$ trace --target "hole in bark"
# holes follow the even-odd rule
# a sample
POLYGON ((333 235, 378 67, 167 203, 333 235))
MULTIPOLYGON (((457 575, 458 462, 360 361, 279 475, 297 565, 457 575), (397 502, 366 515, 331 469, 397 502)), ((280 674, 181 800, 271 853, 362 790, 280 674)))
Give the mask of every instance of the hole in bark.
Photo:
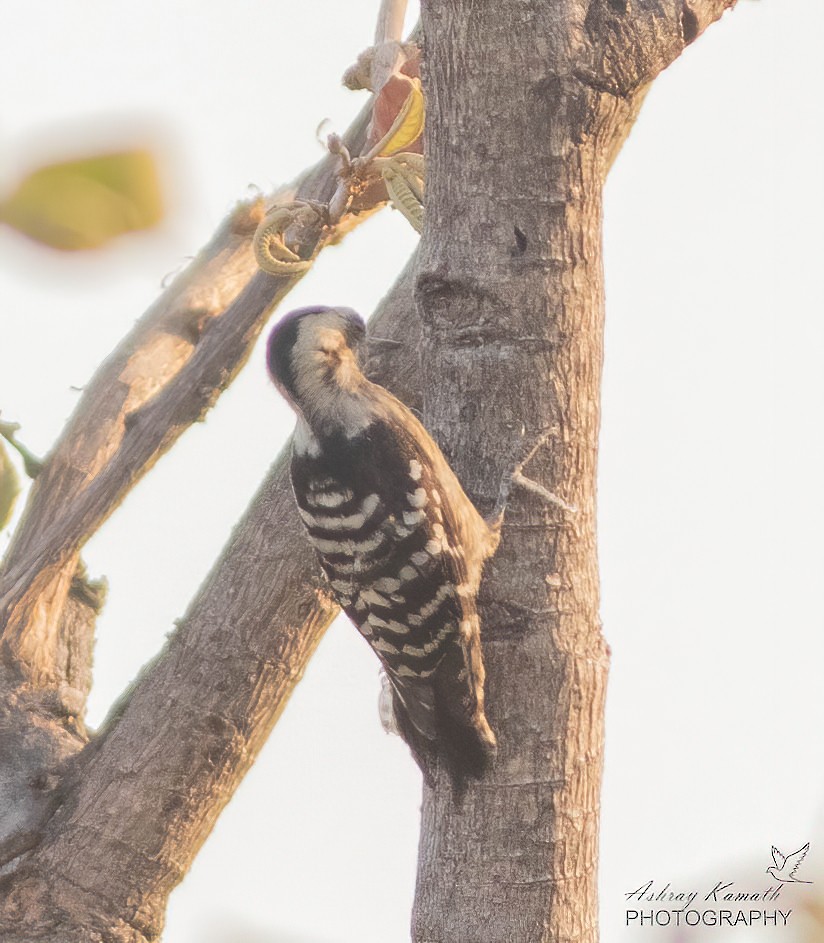
POLYGON ((30 785, 33 790, 44 792, 53 789, 55 785, 54 777, 50 777, 47 773, 41 773, 33 778, 30 782, 30 785))
POLYGON ((692 10, 687 3, 684 3, 682 8, 681 21, 683 37, 686 45, 692 43, 698 35, 699 27, 697 16, 692 10))
POLYGON ((557 75, 551 74, 533 84, 532 90, 537 96, 554 101, 560 97, 562 89, 562 84, 560 79, 557 75))
POLYGON ((183 796, 177 794, 173 794, 164 799, 162 806, 164 817, 170 817, 175 815, 185 807, 186 803, 183 796))
POLYGON ((607 0, 608 4, 612 10, 622 14, 626 13, 629 5, 629 0, 607 0))
POLYGON ((514 229, 515 240, 518 254, 522 254, 526 251, 528 243, 527 237, 519 227, 515 226, 514 229))

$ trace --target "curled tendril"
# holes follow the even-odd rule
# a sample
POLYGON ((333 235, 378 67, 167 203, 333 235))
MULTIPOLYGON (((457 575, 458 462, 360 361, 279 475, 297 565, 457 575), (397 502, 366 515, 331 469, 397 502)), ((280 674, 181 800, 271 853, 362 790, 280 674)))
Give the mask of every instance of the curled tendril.
POLYGON ((254 237, 254 248, 256 260, 260 268, 269 274, 285 276, 295 276, 303 274, 311 267, 312 261, 302 259, 284 243, 284 234, 288 228, 296 224, 310 225, 319 222, 321 217, 317 208, 311 204, 300 200, 275 205, 266 215, 258 227, 254 237))
POLYGON ((405 152, 382 158, 378 158, 375 162, 378 166, 392 204, 403 214, 417 232, 423 232, 424 160, 421 154, 405 152))

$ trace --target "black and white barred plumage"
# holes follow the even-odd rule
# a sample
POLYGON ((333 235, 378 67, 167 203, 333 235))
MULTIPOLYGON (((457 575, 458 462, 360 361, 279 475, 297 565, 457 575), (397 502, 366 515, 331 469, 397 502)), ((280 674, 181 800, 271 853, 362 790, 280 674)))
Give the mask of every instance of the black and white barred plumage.
POLYGON ((366 331, 361 317, 347 308, 309 308, 290 313, 277 325, 269 339, 268 366, 274 381, 297 414, 291 471, 297 507, 337 601, 378 655, 390 684, 392 719, 427 777, 438 758, 444 761, 459 792, 468 777, 481 778, 494 757, 497 742, 484 714, 484 677, 476 599, 484 560, 494 551, 498 536, 480 517, 435 443, 415 416, 385 389, 368 381, 359 370, 356 351, 366 331))

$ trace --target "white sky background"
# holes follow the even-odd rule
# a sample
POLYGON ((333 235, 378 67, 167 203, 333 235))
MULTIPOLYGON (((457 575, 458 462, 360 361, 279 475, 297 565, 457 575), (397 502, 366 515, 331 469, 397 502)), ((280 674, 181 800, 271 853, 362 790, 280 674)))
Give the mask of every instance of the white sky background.
MULTIPOLYGON (((604 630, 613 652, 608 705, 601 876, 604 943, 634 939, 622 929, 623 893, 651 879, 664 883, 733 876, 742 861, 764 873, 771 843, 789 852, 809 840, 824 879, 824 740, 822 575, 824 346, 820 281, 824 254, 820 52, 824 7, 820 0, 743 1, 656 82, 609 181, 606 198, 607 332, 599 511, 604 630)), ((314 130, 323 118, 342 131, 364 100, 340 87, 340 74, 371 41, 378 0, 102 2, 5 1, 0 62, 0 185, 37 160, 95 148, 100 141, 155 143, 168 169, 171 214, 161 232, 92 256, 59 257, 0 230, 0 408, 35 452, 47 451, 96 366, 156 295, 163 277, 186 262, 250 183, 268 191, 320 157, 314 130)), ((407 939, 416 859, 419 777, 403 746, 378 727, 376 661, 350 625, 334 624, 254 769, 245 780, 169 907, 166 943, 331 943, 390 943, 407 939)), ((99 630, 90 720, 93 725, 174 626, 291 428, 291 419, 266 380, 260 347, 235 385, 137 489, 85 551, 90 571, 110 578, 110 596, 99 630)), ((389 286, 417 239, 400 215, 386 211, 323 256, 286 304, 345 303, 368 313, 389 286)), ((738 930, 735 940, 792 940, 788 934, 738 930)))

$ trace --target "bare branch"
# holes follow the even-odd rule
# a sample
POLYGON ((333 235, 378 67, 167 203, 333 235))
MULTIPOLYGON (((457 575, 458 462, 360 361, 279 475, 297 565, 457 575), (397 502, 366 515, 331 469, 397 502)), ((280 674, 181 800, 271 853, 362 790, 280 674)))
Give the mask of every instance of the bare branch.
POLYGON ((88 581, 79 569, 71 581, 65 607, 55 633, 56 683, 46 690, 31 684, 11 665, 0 663, 0 689, 3 693, 0 712, 0 875, 4 864, 30 848, 39 840, 43 821, 53 810, 61 798, 60 783, 67 766, 88 740, 84 722, 85 704, 91 685, 91 669, 95 622, 105 594, 105 585, 88 581))
MULTIPOLYGON (((6 657, 16 661, 27 675, 45 682, 54 680, 55 638, 54 633, 76 565, 78 550, 137 482, 190 424, 202 418, 241 368, 274 305, 292 288, 297 278, 268 276, 257 271, 250 242, 264 210, 261 202, 239 206, 194 263, 171 286, 95 374, 32 490, 29 504, 0 573, 0 624, 6 657)), ((330 155, 289 190, 304 200, 329 201, 337 186, 337 159, 330 155)), ((320 239, 335 236, 317 226, 292 234, 302 257, 312 255, 320 239)), ((346 136, 347 146, 357 154, 365 137, 370 110, 367 105, 346 136)), ((358 220, 351 215, 341 222, 341 232, 350 229, 358 220)))
POLYGON ((589 42, 583 51, 582 60, 574 71, 574 76, 586 86, 627 100, 636 94, 679 56, 707 27, 735 4, 738 0, 592 0, 587 7, 584 26, 589 42))
MULTIPOLYGON (((17 865, 11 886, 0 888, 0 931, 11 932, 10 917, 16 904, 40 894, 42 912, 54 914, 64 932, 73 920, 78 928, 74 943, 88 940, 90 932, 124 925, 150 939, 161 930, 167 895, 178 882, 256 755, 300 678, 319 639, 335 612, 318 592, 317 565, 301 528, 281 457, 238 528, 224 554, 161 655, 146 670, 81 757, 66 790, 71 797, 50 822, 39 846, 17 865)), ((394 343, 377 345, 370 358, 371 374, 413 403, 418 402, 417 321, 412 300, 412 262, 374 320, 375 334, 394 343)))
POLYGON ((377 95, 389 78, 403 63, 406 58, 402 46, 403 24, 408 0, 382 0, 375 36, 375 43, 371 68, 371 88, 377 95))
MULTIPOLYGON (((92 379, 32 490, 29 505, 0 573, 0 815, 0 866, 27 845, 61 794, 62 778, 70 759, 87 743, 83 721, 90 674, 94 608, 78 606, 77 592, 85 585, 79 560, 80 547, 181 432, 205 413, 244 363, 272 307, 297 280, 259 274, 252 252, 252 238, 263 213, 262 201, 239 206, 197 258, 150 309, 92 379)), ((335 192, 337 159, 330 154, 289 190, 322 204, 335 192)), ((360 219, 353 210, 334 228, 289 231, 289 238, 306 257, 314 253, 319 240, 341 236, 360 219)), ((367 105, 348 133, 348 145, 357 152, 364 142, 371 106, 367 105)), ((361 201, 356 212, 365 212, 382 198, 377 191, 361 201)))
POLYGON ((402 40, 404 20, 407 7, 407 0, 382 0, 375 33, 375 45, 379 46, 383 43, 402 40))

